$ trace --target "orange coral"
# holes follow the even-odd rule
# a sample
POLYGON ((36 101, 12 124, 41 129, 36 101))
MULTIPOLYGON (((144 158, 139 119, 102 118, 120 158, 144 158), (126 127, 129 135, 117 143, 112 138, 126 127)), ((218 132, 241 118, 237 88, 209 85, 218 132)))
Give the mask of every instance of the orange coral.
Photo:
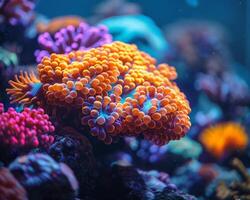
POLYGON ((58 17, 51 20, 48 24, 41 22, 38 23, 36 28, 39 33, 49 32, 50 33, 54 33, 61 29, 62 28, 64 28, 70 25, 74 26, 75 27, 79 26, 80 23, 85 21, 84 19, 78 16, 61 16, 63 17, 58 17))
POLYGON ((231 151, 244 149, 247 145, 248 141, 248 137, 246 132, 243 127, 239 124, 234 122, 228 122, 224 123, 221 123, 214 126, 206 129, 201 133, 200 138, 201 143, 202 143, 208 152, 209 152, 217 158, 221 158, 227 153, 231 151))
MULTIPOLYGON (((38 70, 39 78, 42 84, 43 100, 49 105, 71 108, 79 108, 82 113, 81 123, 90 127, 91 134, 108 143, 112 142, 112 137, 129 135, 133 136, 141 134, 156 144, 162 145, 171 140, 183 137, 190 127, 190 120, 188 115, 190 112, 189 104, 184 94, 179 89, 173 81, 177 75, 174 68, 165 64, 155 65, 155 60, 144 52, 140 52, 135 45, 130 45, 120 42, 114 42, 111 44, 103 45, 102 47, 94 48, 87 51, 80 51, 72 52, 66 55, 58 54, 52 54, 49 59, 45 57, 38 66, 38 70)), ((12 99, 24 102, 20 98, 20 91, 24 87, 20 87, 17 94, 15 88, 8 89, 8 93, 12 95, 12 99)), ((34 97, 30 96, 30 102, 26 98, 25 103, 30 104, 34 97)), ((31 94, 23 90, 25 98, 31 94)), ((16 86, 12 80, 12 85, 16 86)))
POLYGON ((21 104, 30 104, 36 101, 37 97, 37 93, 41 84, 40 80, 35 76, 34 72, 30 72, 29 74, 26 72, 21 72, 21 73, 18 78, 17 74, 15 77, 15 81, 10 80, 9 83, 12 88, 10 89, 11 90, 7 89, 8 94, 15 97, 12 101, 12 103, 17 103, 17 102, 21 104))

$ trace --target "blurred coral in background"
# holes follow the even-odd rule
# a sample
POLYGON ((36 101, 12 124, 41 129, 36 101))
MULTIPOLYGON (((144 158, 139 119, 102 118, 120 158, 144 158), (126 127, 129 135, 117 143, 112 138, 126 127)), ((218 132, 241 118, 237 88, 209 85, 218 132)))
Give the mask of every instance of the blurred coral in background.
POLYGON ((206 150, 217 158, 220 158, 225 155, 231 151, 244 150, 246 147, 248 143, 248 136, 244 128, 240 124, 232 122, 227 122, 225 123, 220 123, 208 128, 204 129, 202 133, 200 135, 200 140, 201 142, 204 146, 206 150))

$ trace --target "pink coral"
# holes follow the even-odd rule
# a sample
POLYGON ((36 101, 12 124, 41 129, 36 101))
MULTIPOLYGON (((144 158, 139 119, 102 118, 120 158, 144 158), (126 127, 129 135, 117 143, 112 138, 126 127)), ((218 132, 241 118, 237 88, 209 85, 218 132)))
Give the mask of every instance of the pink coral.
POLYGON ((19 148, 21 147, 25 148, 29 148, 41 146, 45 147, 47 145, 53 143, 54 137, 50 133, 54 132, 54 127, 50 121, 48 115, 44 114, 44 110, 40 108, 41 109, 35 109, 25 108, 20 114, 13 108, 9 108, 7 112, 4 112, 3 106, 0 102, 0 145, 19 148))

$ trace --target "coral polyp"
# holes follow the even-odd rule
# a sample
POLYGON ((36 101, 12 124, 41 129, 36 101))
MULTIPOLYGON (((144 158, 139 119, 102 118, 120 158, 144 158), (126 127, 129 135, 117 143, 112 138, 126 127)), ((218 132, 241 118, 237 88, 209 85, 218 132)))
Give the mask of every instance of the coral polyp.
POLYGON ((16 112, 14 108, 9 108, 7 112, 4 112, 3 104, 0 103, 0 146, 5 147, 11 150, 16 149, 20 149, 22 148, 29 149, 37 147, 45 147, 49 145, 53 142, 54 138, 52 134, 54 131, 54 127, 49 120, 49 116, 44 113, 43 109, 34 109, 26 108, 20 113, 16 112))
POLYGON ((36 50, 35 55, 38 63, 40 62, 44 56, 48 56, 52 53, 68 53, 72 51, 80 50, 84 50, 92 48, 98 47, 104 44, 112 42, 112 36, 108 33, 108 29, 103 25, 96 26, 96 27, 88 25, 87 23, 82 22, 77 26, 69 25, 69 26, 62 28, 55 33, 51 34, 47 32, 42 33, 38 38, 38 42, 42 50, 36 50))
POLYGON ((139 51, 135 45, 131 45, 120 42, 115 42, 85 51, 74 51, 67 54, 53 54, 49 57, 45 57, 38 66, 38 72, 40 84, 40 91, 36 87, 38 95, 30 94, 33 92, 27 91, 28 85, 31 89, 38 85, 38 82, 31 83, 26 81, 28 77, 24 78, 20 78, 10 82, 13 88, 7 89, 13 101, 25 102, 28 105, 35 97, 40 105, 51 105, 55 107, 78 109, 81 114, 81 124, 90 128, 90 133, 107 143, 111 143, 113 137, 120 136, 134 136, 143 135, 147 139, 158 145, 163 145, 169 141, 179 139, 184 136, 190 127, 190 120, 188 115, 191 110, 188 102, 185 96, 174 82, 177 76, 175 68, 165 64, 160 64, 156 67, 156 61, 146 53, 139 51))
POLYGON ((29 73, 29 74, 26 72, 21 72, 19 76, 16 75, 15 77, 15 81, 9 81, 10 86, 11 84, 12 89, 10 90, 8 90, 8 94, 13 95, 15 95, 16 98, 11 102, 13 103, 18 102, 22 104, 30 104, 34 102, 37 99, 36 96, 38 92, 41 85, 41 83, 39 79, 37 79, 37 78, 33 72, 29 73))
POLYGON ((222 158, 223 156, 231 151, 241 150, 245 149, 248 143, 248 137, 246 132, 244 128, 239 124, 235 122, 227 122, 225 123, 221 123, 208 128, 203 131, 200 136, 200 140, 201 142, 204 146, 206 150, 217 158, 222 158))

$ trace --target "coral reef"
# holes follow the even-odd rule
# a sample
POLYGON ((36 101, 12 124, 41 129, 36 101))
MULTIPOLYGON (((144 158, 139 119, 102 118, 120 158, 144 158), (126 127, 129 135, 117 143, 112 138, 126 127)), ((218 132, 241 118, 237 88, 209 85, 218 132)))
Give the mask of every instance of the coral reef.
POLYGON ((200 71, 204 72, 215 73, 219 73, 228 68, 229 54, 227 43, 227 38, 226 31, 218 24, 205 21, 185 20, 169 25, 166 29, 166 35, 167 39, 172 47, 167 56, 169 61, 175 63, 184 64, 184 68, 188 68, 196 73, 200 71))
POLYGON ((213 182, 214 182, 218 175, 218 169, 212 164, 203 164, 196 160, 192 160, 192 161, 176 169, 176 172, 172 175, 171 180, 171 182, 175 184, 178 188, 182 188, 183 191, 196 196, 197 197, 205 196, 206 190, 209 185, 213 182))
POLYGON ((126 16, 121 16, 111 17, 103 20, 99 23, 104 25, 108 27, 109 31, 112 35, 114 41, 120 41, 132 44, 136 44, 140 50, 144 51, 161 61, 169 50, 169 46, 161 30, 155 23, 152 19, 146 16, 142 15, 128 15, 126 16))
POLYGON ((208 152, 218 159, 221 158, 232 151, 241 150, 242 150, 247 147, 248 141, 248 136, 244 128, 239 124, 235 122, 227 122, 223 123, 219 123, 211 127, 209 127, 203 130, 199 137, 200 140, 203 145, 208 152))
POLYGON ((207 74, 199 74, 197 79, 196 84, 198 90, 204 92, 208 96, 210 100, 219 105, 222 110, 224 114, 224 119, 231 120, 242 115, 242 111, 241 107, 248 106, 250 105, 250 101, 249 88, 247 84, 244 80, 237 76, 232 72, 225 72, 218 76, 207 74))
POLYGON ((232 162, 232 167, 237 171, 241 178, 241 181, 235 181, 228 186, 227 185, 225 182, 221 182, 217 187, 216 192, 216 197, 220 200, 239 200, 237 199, 245 200, 250 199, 250 176, 247 170, 244 165, 239 159, 235 158, 232 162))
POLYGON ((163 172, 153 171, 146 171, 138 170, 139 173, 142 177, 147 187, 148 193, 147 191, 148 200, 170 200, 174 199, 187 200, 196 200, 195 196, 189 195, 179 190, 174 184, 170 183, 169 175, 163 172))
POLYGON ((38 70, 39 80, 32 75, 23 74, 14 81, 10 81, 11 87, 7 91, 11 96, 12 102, 18 102, 28 105, 32 103, 37 103, 40 105, 53 105, 54 109, 59 108, 63 108, 67 109, 74 108, 82 112, 81 124, 90 128, 90 133, 106 143, 112 143, 112 137, 123 136, 134 136, 143 135, 147 139, 158 145, 166 144, 168 141, 179 139, 185 135, 191 125, 190 120, 188 115, 191 111, 189 104, 184 95, 173 81, 175 80, 177 75, 175 69, 165 64, 160 64, 156 67, 154 59, 143 52, 138 51, 135 45, 130 45, 120 42, 116 42, 91 49, 87 51, 80 51, 72 52, 66 55, 58 54, 52 54, 50 58, 44 58, 38 66, 38 70))
POLYGON ((58 53, 62 54, 77 50, 87 50, 91 48, 95 48, 111 42, 112 41, 112 37, 108 32, 107 28, 102 25, 96 26, 91 26, 86 23, 82 22, 77 26, 70 25, 52 34, 45 32, 38 36, 38 42, 41 48, 41 49, 35 51, 35 54, 37 62, 41 62, 42 58, 46 56, 50 56, 51 53, 58 53))
MULTIPOLYGON (((160 164, 165 162, 170 159, 174 159, 177 164, 177 161, 183 162, 187 161, 191 159, 197 159, 200 155, 202 153, 202 149, 201 145, 197 142, 187 137, 185 137, 178 141, 171 141, 171 142, 167 144, 162 146, 158 146, 144 139, 141 140, 137 138, 131 137, 126 137, 125 140, 126 144, 128 145, 129 149, 136 158, 138 162, 142 161, 144 166, 144 164, 160 164)), ((166 169, 172 164, 168 164, 168 167, 163 167, 166 169)))
POLYGON ((0 168, 0 199, 3 200, 28 200, 25 189, 24 189, 16 179, 10 172, 7 168, 2 168, 4 167, 0 168))
POLYGON ((86 197, 90 196, 95 195, 95 190, 97 175, 98 175, 97 168, 97 164, 92 151, 92 147, 89 141, 82 135, 69 128, 65 128, 61 136, 56 136, 54 143, 49 147, 48 154, 58 162, 67 164, 74 172, 79 182, 79 197, 86 197))
POLYGON ((60 30, 60 29, 64 28, 68 26, 72 26, 76 27, 80 25, 80 23, 84 22, 85 21, 82 17, 78 16, 71 15, 67 16, 58 17, 51 19, 48 23, 42 22, 37 23, 36 28, 38 32, 38 33, 42 33, 47 32, 51 34, 53 34, 60 30))
POLYGON ((134 137, 126 137, 125 139, 125 143, 126 143, 129 149, 130 152, 131 150, 134 155, 135 153, 136 160, 142 160, 143 162, 150 163, 157 163, 164 159, 166 154, 168 150, 168 145, 159 146, 152 143, 144 139, 141 139, 141 140, 134 137))
POLYGON ((10 164, 9 168, 11 172, 15 177, 27 191, 29 200, 42 200, 44 199, 49 200, 73 200, 77 194, 78 187, 78 183, 71 169, 64 164, 59 164, 47 155, 43 154, 30 154, 25 156, 19 157, 13 162, 10 164))
POLYGON ((202 147, 199 143, 194 140, 190 139, 192 138, 184 137, 186 138, 183 138, 179 141, 172 141, 168 146, 168 152, 172 154, 174 154, 178 156, 183 156, 184 159, 198 159, 202 152, 202 147))
POLYGON ((0 22, 3 23, 8 23, 12 25, 15 25, 20 24, 25 25, 30 22, 31 19, 33 14, 33 10, 35 6, 35 1, 33 0, 1 0, 0 5, 0 22))

